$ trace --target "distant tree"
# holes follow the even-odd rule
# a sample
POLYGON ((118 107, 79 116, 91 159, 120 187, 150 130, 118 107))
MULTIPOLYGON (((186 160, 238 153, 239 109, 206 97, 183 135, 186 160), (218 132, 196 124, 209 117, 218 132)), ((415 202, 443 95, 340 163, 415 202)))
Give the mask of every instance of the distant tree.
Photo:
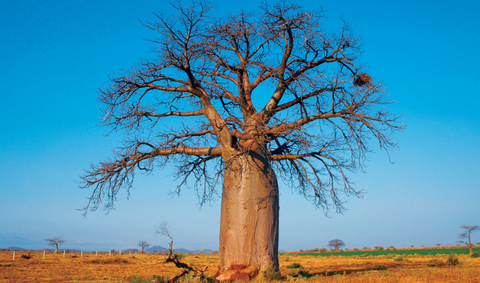
POLYGON ((439 243, 437 243, 436 246, 439 247, 442 245, 439 243))
POLYGON ((64 240, 60 237, 55 237, 46 239, 45 240, 49 242, 49 245, 55 246, 55 251, 53 252, 57 253, 58 252, 59 244, 67 241, 65 240, 64 240))
POLYGON ((472 248, 473 246, 471 242, 471 232, 480 230, 480 226, 478 225, 469 226, 467 225, 464 225, 457 227, 465 230, 464 231, 461 235, 460 233, 459 238, 462 239, 466 239, 458 242, 468 246, 470 254, 471 255, 473 254, 473 250, 472 248))
POLYGON ((345 244, 342 240, 338 239, 334 239, 329 241, 327 246, 332 247, 336 250, 334 251, 338 251, 339 248, 343 246, 345 246, 345 244))
POLYGON ((141 253, 144 253, 144 250, 150 246, 150 245, 147 241, 143 240, 142 240, 138 242, 138 246, 141 247, 141 253))
POLYGON ((105 105, 103 123, 126 135, 125 144, 114 153, 115 157, 92 166, 83 177, 83 187, 93 189, 85 211, 97 209, 105 201, 105 209, 112 209, 120 189, 131 190, 136 173, 163 169, 169 165, 176 165, 179 184, 175 193, 192 184, 203 203, 217 196, 217 189, 221 189, 222 202, 219 243, 221 274, 225 275, 231 266, 246 265, 245 272, 253 276, 270 267, 278 272, 279 199, 278 176, 321 208, 343 211, 341 195, 362 195, 353 186, 348 173, 362 171, 373 141, 382 149, 397 148, 391 134, 402 127, 397 116, 389 112, 388 105, 392 103, 381 84, 365 73, 360 57, 362 44, 346 23, 336 32, 325 31, 323 12, 316 12, 285 1, 264 1, 260 9, 251 13, 213 15, 211 5, 200 0, 186 6, 176 1, 174 15, 157 14, 156 22, 144 24, 156 33, 154 55, 126 71, 111 77, 110 84, 100 91, 99 100, 105 105))

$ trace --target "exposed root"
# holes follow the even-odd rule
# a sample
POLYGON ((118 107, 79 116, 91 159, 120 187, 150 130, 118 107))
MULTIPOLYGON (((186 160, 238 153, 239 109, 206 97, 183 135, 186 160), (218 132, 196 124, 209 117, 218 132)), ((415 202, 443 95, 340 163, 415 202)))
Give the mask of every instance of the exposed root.
POLYGON ((215 276, 214 276, 216 280, 226 282, 234 282, 239 281, 248 282, 258 274, 258 270, 256 268, 252 267, 248 267, 244 265, 238 265, 232 264, 228 269, 221 274, 220 273, 220 269, 215 276))

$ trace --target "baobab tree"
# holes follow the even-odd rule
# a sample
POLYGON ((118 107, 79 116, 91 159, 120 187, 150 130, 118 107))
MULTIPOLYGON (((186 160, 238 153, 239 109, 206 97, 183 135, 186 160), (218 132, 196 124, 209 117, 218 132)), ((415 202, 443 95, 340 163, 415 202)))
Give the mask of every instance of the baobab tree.
POLYGON ((142 240, 138 242, 138 246, 141 247, 141 253, 144 253, 144 250, 150 246, 150 245, 147 241, 143 240, 142 240))
POLYGON ((84 211, 95 210, 102 204, 110 210, 120 189, 130 191, 136 173, 160 170, 171 164, 176 166, 179 185, 173 192, 179 193, 184 186, 193 185, 203 202, 210 200, 220 188, 222 199, 219 248, 221 272, 225 276, 232 265, 245 267, 244 271, 251 276, 268 267, 278 270, 279 193, 277 176, 325 211, 343 212, 342 195, 360 195, 348 177, 351 172, 362 171, 366 155, 371 149, 371 139, 386 151, 397 146, 392 140, 392 132, 402 128, 397 117, 385 108, 391 102, 386 96, 382 85, 365 72, 358 60, 361 45, 346 23, 336 32, 327 32, 322 29, 323 12, 307 12, 297 5, 281 2, 271 5, 265 4, 255 13, 242 13, 215 18, 209 3, 195 1, 190 6, 174 5, 177 13, 170 17, 156 13, 156 21, 143 23, 158 35, 154 40, 156 57, 141 62, 128 71, 111 77, 111 84, 100 91, 99 100, 105 104, 103 123, 116 131, 123 131, 128 138, 112 159, 93 165, 82 177, 85 187, 93 190, 84 211))
POLYGON ((480 230, 480 226, 476 225, 471 226, 467 225, 464 225, 457 227, 465 230, 464 231, 461 235, 460 233, 459 238, 462 239, 466 239, 459 242, 464 244, 468 246, 470 254, 471 256, 473 253, 473 246, 471 242, 471 232, 480 230))
POLYGON ((335 249, 335 251, 338 251, 339 248, 345 246, 345 244, 342 240, 338 239, 334 239, 329 241, 327 246, 331 247, 335 249))
POLYGON ((55 251, 53 252, 57 253, 58 252, 59 244, 64 243, 62 242, 66 242, 66 240, 64 240, 60 237, 55 237, 46 239, 45 240, 49 242, 49 245, 55 246, 55 251))

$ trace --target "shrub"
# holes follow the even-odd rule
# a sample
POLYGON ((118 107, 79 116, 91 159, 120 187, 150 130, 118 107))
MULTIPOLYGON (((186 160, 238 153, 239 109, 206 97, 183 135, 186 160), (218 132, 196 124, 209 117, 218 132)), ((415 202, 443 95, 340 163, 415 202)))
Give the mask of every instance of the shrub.
POLYGON ((480 253, 475 252, 470 255, 472 258, 479 258, 480 257, 480 253))
POLYGON ((387 270, 387 267, 384 265, 379 265, 379 267, 378 265, 376 269, 380 271, 381 270, 387 270))
POLYGON ((440 261, 437 260, 437 259, 433 259, 428 262, 428 266, 433 267, 441 267, 445 265, 447 263, 440 261))
POLYGON ((306 271, 300 270, 300 271, 293 273, 292 273, 287 276, 290 276, 294 278, 301 279, 307 278, 311 277, 309 273, 306 271))
POLYGON ((184 260, 187 256, 187 254, 185 253, 175 253, 175 255, 179 262, 180 261, 184 261, 184 260))
POLYGON ((394 258, 394 261, 402 261, 405 259, 402 257, 398 257, 394 258))
POLYGON ((167 283, 168 281, 168 277, 160 276, 162 277, 153 276, 151 282, 154 283, 167 283))
POLYGON ((447 257, 447 259, 446 264, 450 266, 455 266, 459 264, 459 259, 457 255, 452 253, 447 257))
POLYGON ((262 271, 264 279, 265 279, 268 281, 278 281, 282 279, 281 273, 275 270, 273 267, 270 266, 266 268, 265 271, 262 271))
POLYGON ((148 281, 141 278, 142 277, 136 277, 134 274, 129 282, 128 280, 129 283, 148 283, 148 281))
POLYGON ((285 266, 289 269, 303 268, 301 267, 303 266, 299 263, 292 263, 292 264, 285 266))
POLYGON ((129 262, 129 261, 124 259, 118 258, 108 258, 106 259, 95 259, 88 261, 87 262, 87 263, 98 264, 128 264, 129 262))

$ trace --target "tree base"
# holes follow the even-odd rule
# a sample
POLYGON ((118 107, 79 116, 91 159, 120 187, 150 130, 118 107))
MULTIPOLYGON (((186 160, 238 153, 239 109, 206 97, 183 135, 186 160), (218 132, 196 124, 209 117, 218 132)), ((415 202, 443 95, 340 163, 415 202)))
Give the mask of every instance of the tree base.
POLYGON ((248 282, 253 278, 258 275, 258 269, 254 267, 247 267, 244 265, 231 265, 228 269, 221 274, 220 270, 220 266, 218 271, 214 276, 214 278, 219 281, 228 282, 233 282, 239 280, 241 281, 248 282))

